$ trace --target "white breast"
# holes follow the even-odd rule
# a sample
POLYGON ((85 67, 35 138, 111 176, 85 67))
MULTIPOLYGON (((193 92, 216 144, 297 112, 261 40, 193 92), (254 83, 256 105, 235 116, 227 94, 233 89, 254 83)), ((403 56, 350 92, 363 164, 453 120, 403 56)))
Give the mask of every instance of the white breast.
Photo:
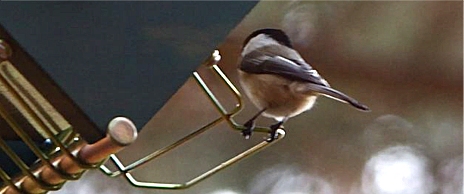
POLYGON ((287 117, 292 117, 312 108, 317 97, 313 94, 303 94, 292 89, 296 82, 286 79, 282 77, 268 74, 249 74, 239 70, 240 82, 245 93, 253 104, 260 110, 266 108, 266 111, 261 115, 280 121, 287 117))

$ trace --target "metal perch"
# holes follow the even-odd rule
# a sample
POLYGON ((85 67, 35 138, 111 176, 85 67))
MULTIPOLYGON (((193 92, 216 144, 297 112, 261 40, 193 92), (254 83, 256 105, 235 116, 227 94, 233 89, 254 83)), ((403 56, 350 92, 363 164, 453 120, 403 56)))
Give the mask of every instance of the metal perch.
MULTIPOLYGON (((214 120, 200 128, 175 142, 148 155, 128 165, 123 164, 115 154, 111 155, 110 159, 119 170, 111 171, 107 166, 103 165, 99 168, 107 175, 113 177, 124 175, 127 180, 134 186, 146 188, 167 189, 185 189, 197 183, 235 163, 249 156, 258 152, 282 139, 285 135, 285 132, 282 128, 277 131, 278 135, 277 140, 270 142, 264 141, 250 148, 205 172, 183 183, 172 183, 150 182, 139 181, 130 173, 137 168, 147 163, 180 146, 184 143, 223 122, 227 122, 231 128, 240 131, 246 128, 233 120, 233 117, 241 111, 243 107, 243 102, 241 94, 233 84, 221 70, 217 64, 220 61, 221 57, 218 50, 215 50, 209 58, 205 61, 203 65, 210 67, 213 71, 231 92, 237 101, 235 108, 231 111, 227 111, 202 79, 198 72, 193 72, 193 75, 198 84, 214 105, 220 114, 220 117, 214 120)), ((256 127, 255 131, 269 133, 271 129, 262 127, 256 127)))

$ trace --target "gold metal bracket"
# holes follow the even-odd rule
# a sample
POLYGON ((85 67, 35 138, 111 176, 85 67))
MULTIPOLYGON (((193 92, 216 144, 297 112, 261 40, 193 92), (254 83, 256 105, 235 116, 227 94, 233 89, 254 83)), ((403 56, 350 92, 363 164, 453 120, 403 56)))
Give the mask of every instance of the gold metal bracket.
MULTIPOLYGON (((282 128, 277 131, 278 136, 274 141, 270 142, 265 140, 235 156, 227 160, 198 176, 183 183, 170 183, 148 182, 138 181, 131 172, 137 168, 180 146, 195 137, 203 133, 217 125, 225 121, 233 130, 241 131, 246 128, 234 121, 233 117, 239 113, 243 108, 243 100, 239 91, 217 65, 221 58, 218 50, 215 50, 212 54, 203 64, 211 69, 218 77, 231 92, 237 101, 234 109, 230 111, 226 110, 221 103, 201 77, 198 72, 193 72, 193 76, 198 84, 205 93, 220 114, 220 117, 214 120, 195 131, 189 134, 175 142, 148 155, 128 165, 124 165, 115 154, 110 156, 110 161, 112 161, 118 170, 112 172, 107 166, 103 165, 99 168, 107 175, 113 177, 123 175, 133 186, 146 188, 165 189, 183 189, 188 188, 239 161, 258 152, 271 145, 281 140, 285 136, 285 132, 282 128)), ((259 132, 269 133, 271 129, 263 127, 256 127, 254 131, 259 132)))
MULTIPOLYGON (((71 126, 67 122, 48 102, 21 74, 8 59, 12 54, 11 48, 5 41, 0 39, 0 75, 0 115, 12 129, 40 160, 42 165, 47 166, 64 179, 71 180, 78 179, 83 173, 70 174, 63 171, 50 161, 55 155, 58 152, 74 159, 78 164, 79 162, 69 150, 70 146, 80 142, 78 135, 74 133, 71 126), (24 129, 32 127, 44 137, 48 138, 57 147, 50 153, 46 153, 41 150, 31 138, 24 129), (12 114, 17 111, 21 114, 12 114), (59 136, 64 139, 58 139, 59 136)), ((16 153, 9 148, 4 140, 0 137, 0 147, 21 170, 24 175, 28 177, 45 190, 58 190, 64 183, 53 184, 49 184, 43 181, 34 173, 32 169, 24 163, 16 153)), ((0 168, 0 178, 8 185, 13 186, 14 184, 11 178, 0 168)))
POLYGON ((27 78, 17 67, 23 63, 13 62, 9 59, 16 54, 14 49, 4 40, 0 38, 0 119, 5 130, 12 130, 11 134, 15 134, 23 142, 38 159, 34 164, 28 165, 7 143, 8 138, 0 136, 0 151, 4 152, 8 157, 19 169, 21 173, 11 177, 0 165, 0 178, 3 182, 0 186, 0 194, 39 193, 44 193, 54 190, 58 190, 64 185, 66 181, 79 179, 86 170, 99 167, 109 155, 115 153, 136 140, 137 132, 130 120, 123 118, 116 118, 109 124, 107 136, 92 144, 88 144, 73 128, 69 122, 53 105, 27 78), (38 134, 40 140, 48 140, 52 144, 46 149, 42 149, 38 140, 33 138, 33 134, 38 134))

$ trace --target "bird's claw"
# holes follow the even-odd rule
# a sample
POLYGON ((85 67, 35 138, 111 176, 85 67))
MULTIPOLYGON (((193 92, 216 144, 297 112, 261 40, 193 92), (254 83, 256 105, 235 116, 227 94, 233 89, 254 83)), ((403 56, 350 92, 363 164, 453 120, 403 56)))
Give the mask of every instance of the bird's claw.
POLYGON ((270 126, 271 132, 269 133, 270 135, 268 139, 267 137, 266 141, 269 143, 273 141, 278 138, 279 134, 278 136, 277 130, 280 129, 284 129, 284 125, 283 127, 282 123, 278 123, 270 126))
POLYGON ((244 139, 248 139, 250 138, 255 127, 255 125, 253 121, 249 121, 244 124, 245 129, 244 129, 241 131, 243 136, 246 138, 244 139))
POLYGON ((278 133, 277 135, 276 131, 276 130, 269 133, 269 137, 267 138, 266 139, 267 142, 269 143, 273 141, 278 138, 278 133))
POLYGON ((244 139, 249 139, 251 137, 252 131, 253 130, 251 130, 247 128, 248 129, 245 129, 241 131, 243 136, 246 138, 244 139))

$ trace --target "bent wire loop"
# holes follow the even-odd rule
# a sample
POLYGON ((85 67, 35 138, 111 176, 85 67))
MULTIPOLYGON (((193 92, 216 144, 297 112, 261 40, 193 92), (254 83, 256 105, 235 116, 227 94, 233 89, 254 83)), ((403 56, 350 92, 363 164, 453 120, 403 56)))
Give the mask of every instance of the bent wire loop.
MULTIPOLYGON (((227 122, 232 129, 241 131, 246 128, 244 126, 237 123, 232 118, 243 109, 243 100, 241 94, 233 84, 221 70, 217 64, 220 61, 221 57, 218 50, 215 50, 212 54, 203 64, 211 68, 212 70, 231 92, 237 101, 235 108, 231 111, 227 111, 202 79, 198 72, 193 72, 193 76, 198 84, 217 109, 221 116, 195 131, 189 134, 175 142, 148 155, 128 165, 123 164, 116 155, 110 155, 110 159, 115 165, 118 170, 112 171, 105 165, 100 166, 100 168, 107 176, 114 177, 122 175, 134 186, 146 188, 167 189, 185 189, 203 180, 237 162, 249 156, 258 152, 282 139, 285 135, 285 131, 282 129, 277 130, 278 136, 274 141, 270 142, 265 140, 235 156, 227 160, 198 176, 184 183, 163 183, 138 181, 131 172, 137 168, 147 163, 180 146, 186 142, 206 131, 223 122, 227 122)), ((256 127, 254 131, 269 133, 271 129, 262 127, 256 127)))

